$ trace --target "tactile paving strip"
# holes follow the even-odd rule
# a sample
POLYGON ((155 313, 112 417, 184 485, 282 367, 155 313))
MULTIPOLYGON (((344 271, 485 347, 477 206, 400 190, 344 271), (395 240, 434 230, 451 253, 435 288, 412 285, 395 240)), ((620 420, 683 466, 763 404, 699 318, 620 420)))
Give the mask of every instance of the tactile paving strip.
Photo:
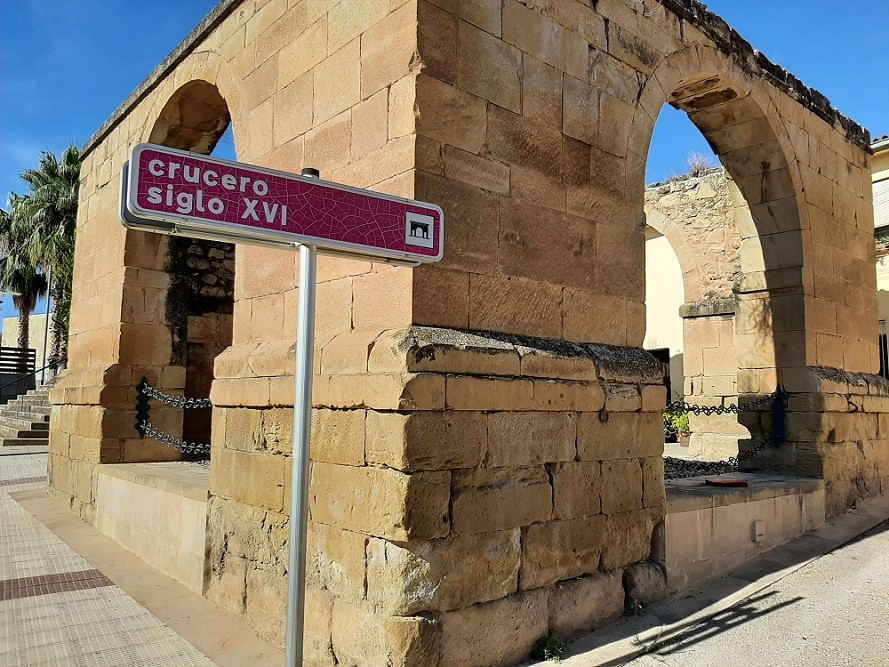
POLYGON ((55 593, 89 589, 112 585, 114 584, 97 569, 83 571, 26 577, 4 581, 0 581, 0 601, 55 593))

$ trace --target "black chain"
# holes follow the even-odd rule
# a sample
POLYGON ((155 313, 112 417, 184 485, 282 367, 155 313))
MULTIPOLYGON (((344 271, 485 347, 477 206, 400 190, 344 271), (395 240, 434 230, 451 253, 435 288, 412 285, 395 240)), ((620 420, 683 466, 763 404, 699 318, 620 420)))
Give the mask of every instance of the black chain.
MULTIPOLYGON (((774 444, 772 435, 766 435, 755 446, 723 461, 701 461, 681 459, 672 457, 664 457, 665 479, 676 479, 704 475, 714 475, 737 472, 741 463, 763 452, 768 445, 774 444)), ((787 397, 780 388, 774 392, 743 405, 715 406, 702 406, 679 401, 669 403, 666 409, 708 416, 715 414, 735 414, 760 408, 778 399, 782 400, 787 397)), ((680 435, 676 430, 665 427, 665 434, 680 435)))
POLYGON ((750 402, 742 405, 712 406, 703 406, 682 401, 671 402, 667 404, 667 411, 682 411, 699 415, 704 414, 705 416, 727 414, 738 414, 744 411, 750 411, 764 406, 768 404, 778 397, 779 392, 777 391, 750 402))
POLYGON ((188 442, 170 435, 155 428, 152 423, 146 420, 140 423, 145 433, 159 442, 181 453, 191 459, 205 459, 210 457, 210 444, 188 442))
POLYGON ((141 390, 145 395, 158 400, 168 405, 171 405, 183 409, 189 409, 212 408, 212 403, 209 398, 204 399, 200 398, 189 398, 178 396, 169 395, 144 383, 141 390))

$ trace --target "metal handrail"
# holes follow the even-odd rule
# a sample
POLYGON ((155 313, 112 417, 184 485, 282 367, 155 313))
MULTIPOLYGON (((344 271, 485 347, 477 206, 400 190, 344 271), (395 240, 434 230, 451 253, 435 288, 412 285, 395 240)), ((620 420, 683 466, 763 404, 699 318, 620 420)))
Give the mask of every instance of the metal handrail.
POLYGON ((0 391, 6 387, 17 383, 24 379, 41 372, 42 371, 49 368, 55 367, 67 361, 67 357, 63 357, 29 373, 12 380, 0 386, 0 391))

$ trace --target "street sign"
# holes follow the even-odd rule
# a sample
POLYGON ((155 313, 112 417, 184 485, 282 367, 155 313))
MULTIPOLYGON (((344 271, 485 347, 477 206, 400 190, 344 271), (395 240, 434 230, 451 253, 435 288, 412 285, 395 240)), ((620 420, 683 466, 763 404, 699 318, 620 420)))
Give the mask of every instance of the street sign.
POLYGON ((300 250, 295 379, 294 431, 288 572, 288 596, 284 663, 289 667, 303 667, 303 646, 308 500, 316 294, 317 252, 326 252, 403 264, 437 262, 443 255, 444 214, 438 206, 321 181, 317 171, 308 169, 300 176, 148 144, 135 145, 121 175, 120 220, 128 228, 166 234, 176 234, 235 243, 256 243, 300 250))
POLYGON ((148 144, 139 144, 133 148, 124 174, 121 213, 122 222, 129 228, 165 233, 176 233, 235 242, 271 244, 292 247, 296 244, 313 245, 321 252, 347 253, 377 259, 413 263, 437 262, 443 255, 444 214, 438 206, 327 182, 321 180, 148 144))

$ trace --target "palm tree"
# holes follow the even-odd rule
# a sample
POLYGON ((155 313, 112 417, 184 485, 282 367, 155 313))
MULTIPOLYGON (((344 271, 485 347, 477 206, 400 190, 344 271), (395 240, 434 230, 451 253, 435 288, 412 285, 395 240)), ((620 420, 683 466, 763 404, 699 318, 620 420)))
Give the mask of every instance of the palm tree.
MULTIPOLYGON (((29 260, 27 253, 23 252, 25 238, 20 235, 18 226, 14 223, 14 216, 0 208, 0 284, 0 289, 12 293, 14 305, 19 313, 18 348, 29 348, 29 335, 30 315, 36 306, 38 299, 47 293, 47 280, 29 260)), ((12 209, 20 198, 12 194, 10 201, 12 209)))
POLYGON ((29 185, 29 191, 25 196, 15 198, 11 218, 17 234, 25 240, 23 250, 32 266, 39 267, 42 272, 51 271, 53 276, 52 297, 55 303, 53 315, 53 359, 62 356, 67 345, 68 320, 70 307, 81 159, 78 148, 72 145, 67 148, 59 158, 47 151, 42 152, 38 168, 24 170, 19 176, 29 185))

